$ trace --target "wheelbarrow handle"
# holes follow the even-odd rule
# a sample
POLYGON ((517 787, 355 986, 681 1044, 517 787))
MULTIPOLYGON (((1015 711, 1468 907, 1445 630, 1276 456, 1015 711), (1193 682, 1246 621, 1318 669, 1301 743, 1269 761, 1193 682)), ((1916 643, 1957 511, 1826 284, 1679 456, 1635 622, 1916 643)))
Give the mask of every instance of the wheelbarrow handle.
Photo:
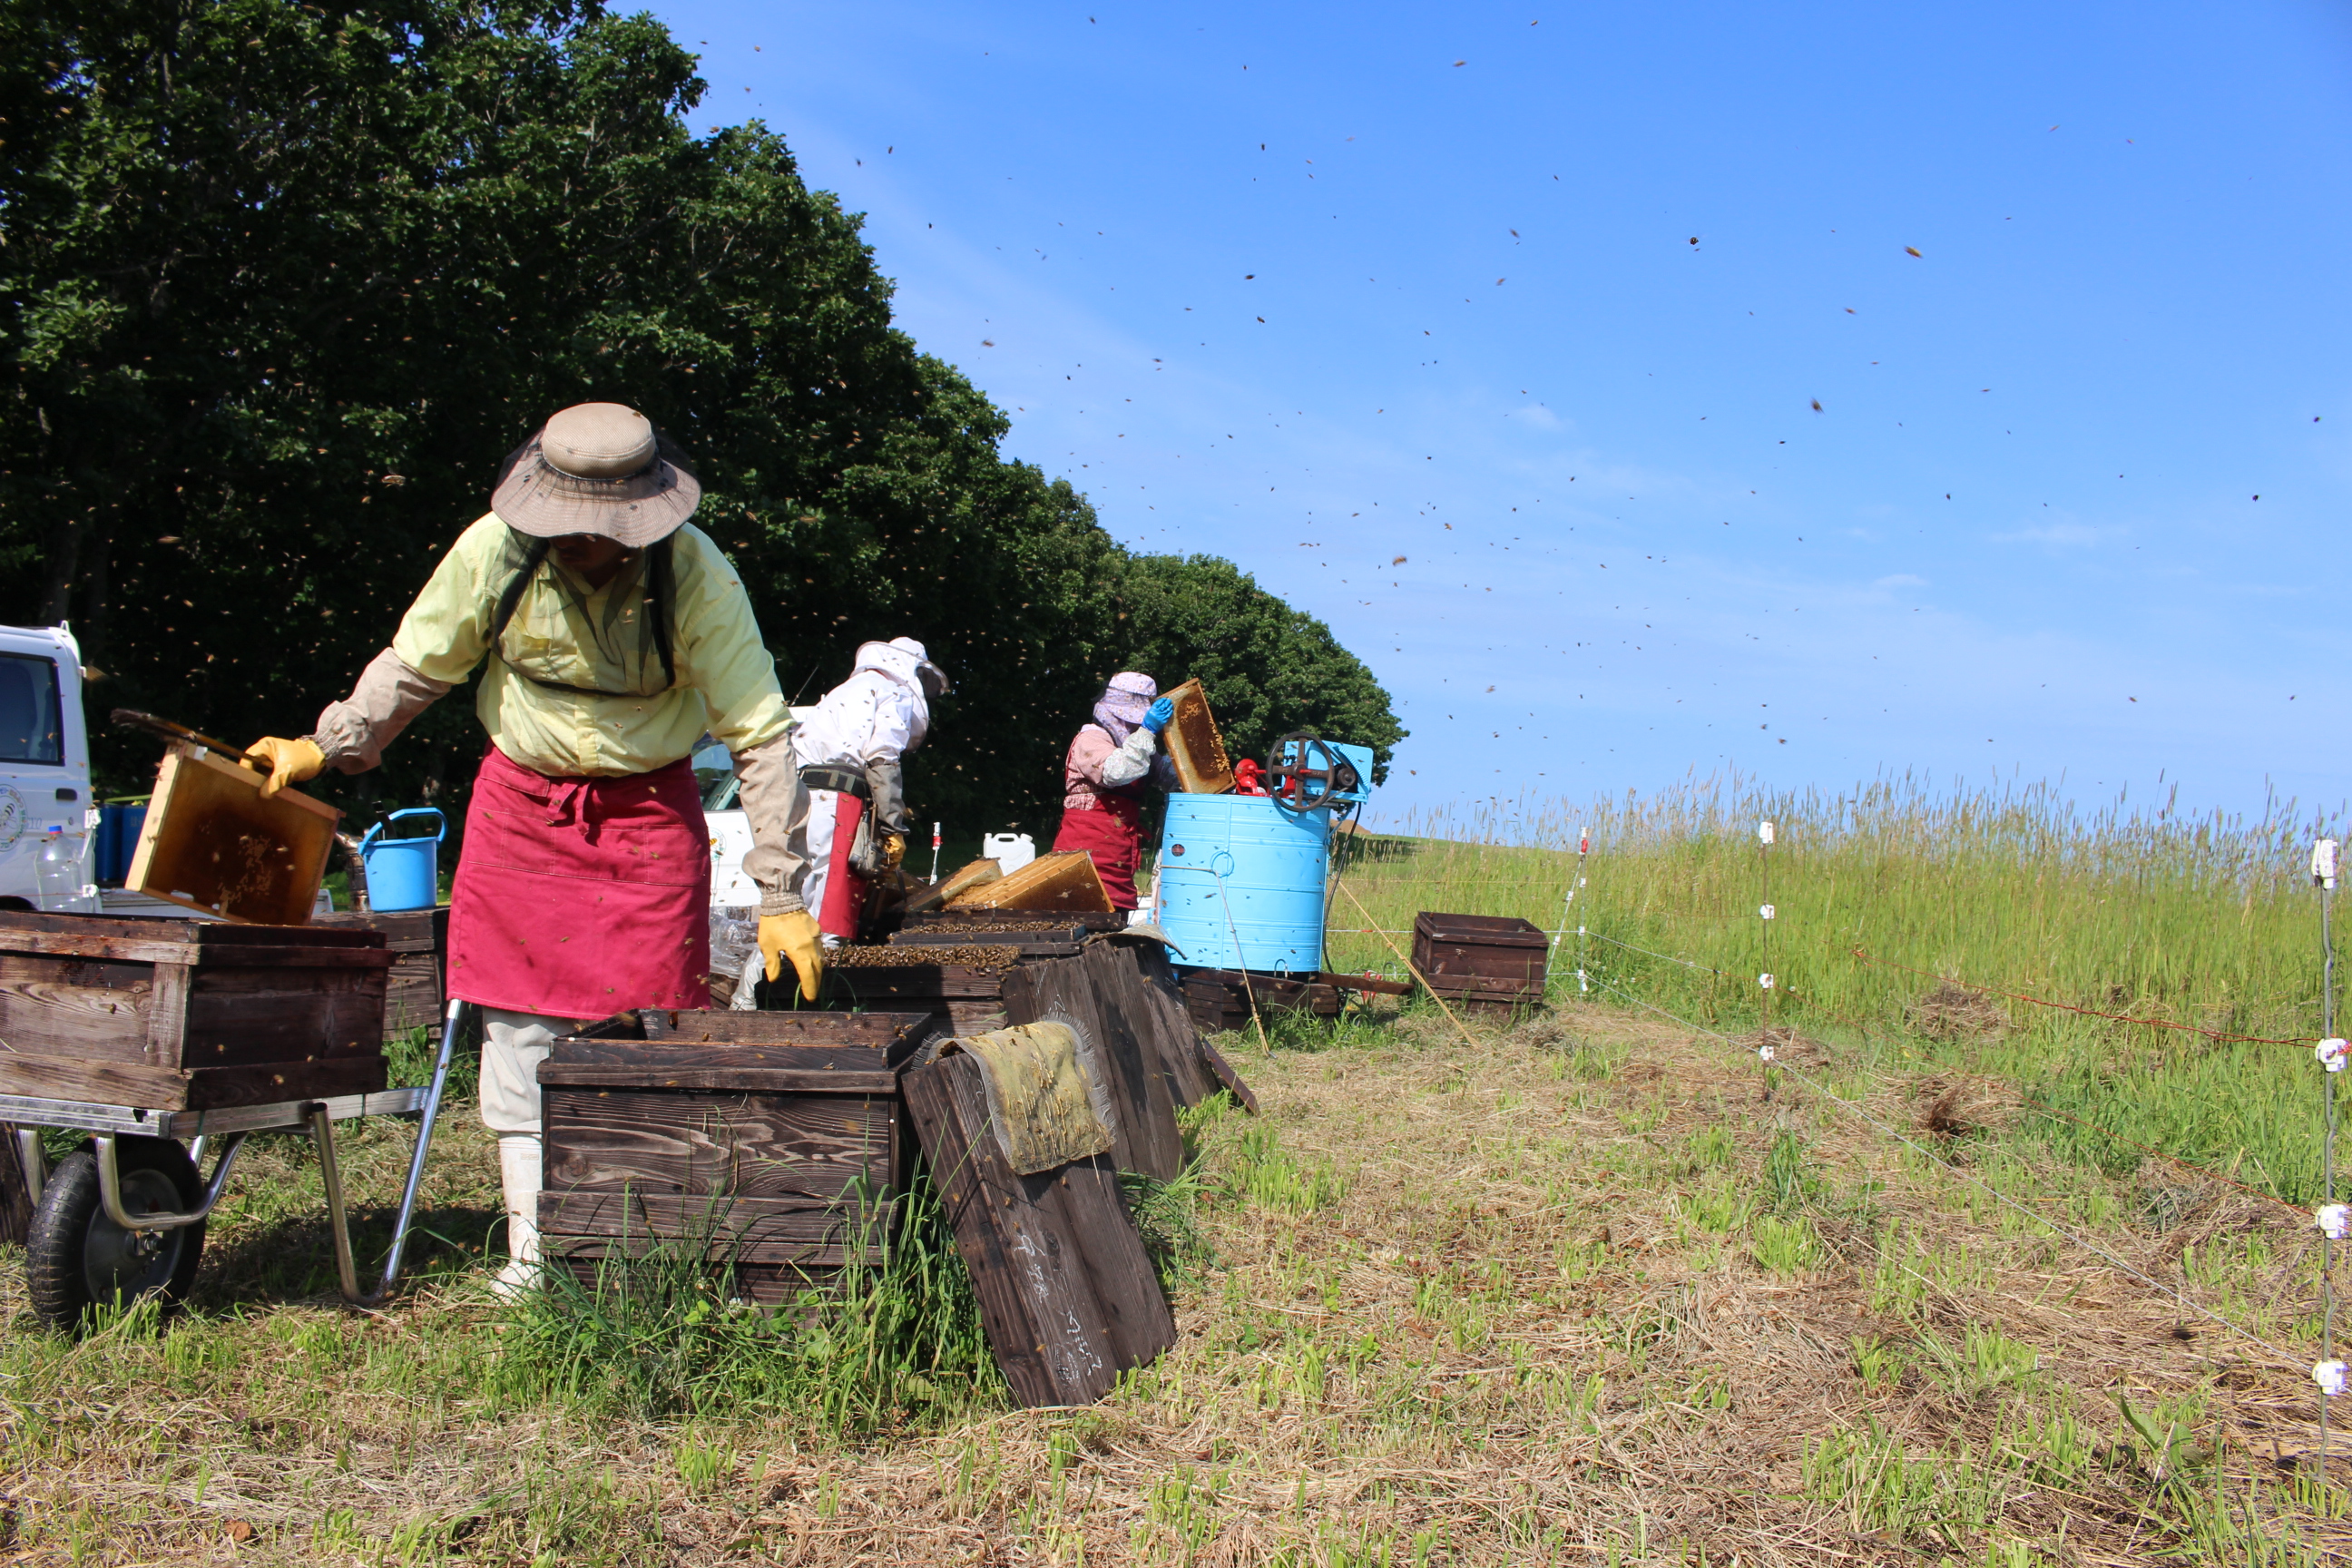
POLYGON ((454 997, 447 1005, 436 1064, 422 1109, 418 1133, 383 1276, 373 1293, 362 1295, 345 1223, 339 1172, 335 1168, 331 1131, 322 1111, 312 1118, 312 1134, 320 1151, 336 1246, 341 1294, 355 1306, 373 1308, 386 1300, 396 1285, 459 1029, 475 1005, 454 997))

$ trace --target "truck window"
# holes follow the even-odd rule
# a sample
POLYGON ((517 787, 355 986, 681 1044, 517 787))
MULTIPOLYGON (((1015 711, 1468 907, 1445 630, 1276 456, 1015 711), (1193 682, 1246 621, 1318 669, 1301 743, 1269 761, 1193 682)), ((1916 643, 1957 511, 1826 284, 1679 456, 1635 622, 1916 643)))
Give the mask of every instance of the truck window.
POLYGON ((63 763, 63 742, 58 687, 55 661, 36 656, 0 653, 0 762, 58 765, 63 763))

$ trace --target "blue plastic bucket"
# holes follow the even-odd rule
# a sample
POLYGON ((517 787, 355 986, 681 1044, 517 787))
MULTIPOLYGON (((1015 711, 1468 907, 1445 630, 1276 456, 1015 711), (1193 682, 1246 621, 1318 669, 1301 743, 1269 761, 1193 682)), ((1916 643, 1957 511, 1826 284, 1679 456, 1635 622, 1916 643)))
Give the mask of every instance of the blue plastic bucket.
POLYGON ((368 831, 359 843, 371 910, 380 912, 434 908, 437 902, 437 848, 446 826, 442 812, 434 808, 413 808, 395 812, 368 831), (420 816, 433 820, 430 837, 391 838, 381 837, 395 824, 420 816))

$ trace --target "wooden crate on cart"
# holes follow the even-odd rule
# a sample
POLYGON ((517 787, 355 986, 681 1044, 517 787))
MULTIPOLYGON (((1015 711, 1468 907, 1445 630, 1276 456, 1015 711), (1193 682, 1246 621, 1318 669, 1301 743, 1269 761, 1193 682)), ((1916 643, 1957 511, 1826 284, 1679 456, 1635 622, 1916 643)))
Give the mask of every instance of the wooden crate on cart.
POLYGON ((1549 939, 1541 930, 1525 919, 1423 911, 1414 920, 1412 962, 1432 992, 1451 1003, 1484 1012, 1513 1012, 1541 1007, 1545 1001, 1549 939))
POLYGON ((176 1110, 215 1109, 375 1092, 386 1085, 382 1046, 387 981, 394 958, 381 931, 0 910, 0 1094, 176 1110))
POLYGON ((698 1252, 729 1269, 732 1291, 749 1300, 777 1304, 831 1283, 843 1268, 877 1264, 913 1151, 898 1084, 932 1021, 924 1014, 648 1010, 556 1042, 539 1069, 543 1106, 543 1184, 539 1214, 544 1256, 592 1285, 610 1260, 667 1246, 698 1252))
POLYGON ((314 917, 311 925, 320 929, 375 931, 384 933, 386 949, 394 954, 386 994, 383 1036, 387 1043, 421 1026, 436 1040, 446 1006, 446 956, 449 908, 446 905, 432 909, 385 912, 357 910, 314 917))

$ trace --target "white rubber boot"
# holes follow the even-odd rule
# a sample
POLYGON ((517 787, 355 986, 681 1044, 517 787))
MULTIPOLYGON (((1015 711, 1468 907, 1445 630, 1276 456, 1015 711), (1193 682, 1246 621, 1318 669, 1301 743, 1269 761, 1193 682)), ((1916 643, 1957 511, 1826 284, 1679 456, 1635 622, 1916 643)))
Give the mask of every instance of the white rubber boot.
POLYGON ((540 1284, 541 1252, 537 1214, 541 1185, 542 1147, 541 1134, 525 1132, 499 1135, 500 1173, 507 1222, 509 1260, 496 1278, 492 1288, 501 1296, 509 1297, 540 1284))

